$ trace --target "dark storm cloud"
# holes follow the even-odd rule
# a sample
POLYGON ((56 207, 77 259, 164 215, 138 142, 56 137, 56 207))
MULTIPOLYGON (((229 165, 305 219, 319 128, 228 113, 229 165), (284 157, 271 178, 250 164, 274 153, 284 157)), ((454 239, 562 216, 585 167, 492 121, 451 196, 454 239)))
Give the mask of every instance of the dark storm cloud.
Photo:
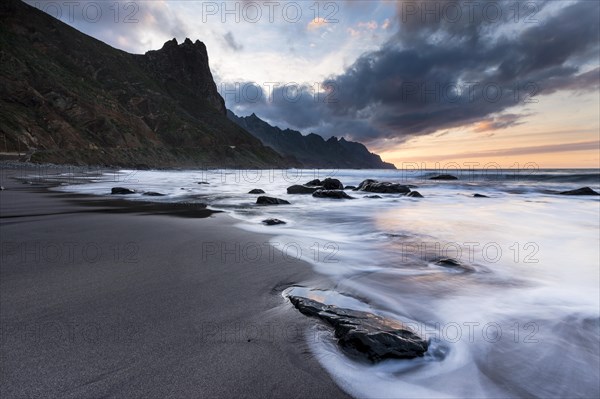
MULTIPOLYGON (((598 56, 598 17, 599 3, 584 1, 566 7, 549 20, 530 27, 513 37, 499 33, 494 37, 482 31, 491 29, 482 22, 470 24, 466 30, 457 30, 454 25, 402 25, 398 36, 378 51, 361 56, 352 67, 333 80, 340 90, 340 102, 332 105, 333 114, 357 120, 367 107, 374 107, 366 116, 380 131, 380 137, 389 138, 431 133, 435 131, 464 125, 479 121, 515 105, 538 103, 541 95, 564 89, 593 89, 598 87, 598 71, 580 74, 578 66, 568 61, 579 55, 598 56), (446 40, 432 44, 424 33, 446 35, 446 40), (407 31, 411 33, 407 38, 401 35, 407 31), (486 41, 480 40, 483 35, 488 36, 486 41)), ((490 124, 491 128, 500 128, 514 125, 519 120, 513 117, 510 123, 490 124)))
MULTIPOLYGON (((550 2, 537 2, 535 18, 525 12, 520 18, 530 17, 531 21, 515 21, 510 9, 512 2, 487 2, 502 8, 503 18, 492 21, 478 14, 453 22, 445 18, 425 20, 420 15, 409 17, 402 14, 402 4, 398 6, 398 33, 377 51, 364 54, 342 74, 331 78, 330 83, 335 88, 337 101, 321 103, 308 101, 296 104, 273 97, 273 102, 257 108, 257 113, 264 112, 272 119, 326 135, 344 135, 367 142, 383 140, 404 141, 409 137, 477 123, 485 124, 487 130, 502 129, 519 124, 528 114, 517 112, 505 113, 510 107, 534 108, 543 102, 543 96, 560 90, 587 91, 598 89, 599 23, 600 2, 580 1, 549 11, 550 2)), ((417 5, 436 2, 409 2, 417 5)))
POLYGON ((219 92, 224 97, 227 107, 237 114, 243 116, 254 112, 264 119, 275 121, 282 127, 288 127, 296 129, 314 129, 320 125, 326 123, 329 118, 330 110, 327 106, 327 101, 335 101, 335 93, 331 94, 317 92, 310 86, 293 82, 241 82, 239 83, 224 83, 219 86, 219 92))

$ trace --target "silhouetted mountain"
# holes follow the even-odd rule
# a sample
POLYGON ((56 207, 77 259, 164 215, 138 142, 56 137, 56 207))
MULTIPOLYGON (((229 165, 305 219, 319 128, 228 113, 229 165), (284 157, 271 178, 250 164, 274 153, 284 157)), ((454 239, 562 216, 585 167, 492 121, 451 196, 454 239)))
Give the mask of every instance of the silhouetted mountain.
POLYGON ((118 50, 82 33, 41 11, 17 0, 2 0, 0 6, 0 151, 21 151, 37 148, 31 160, 61 163, 104 164, 117 165, 265 167, 288 166, 279 155, 227 118, 223 99, 218 93, 210 70, 206 47, 202 42, 187 39, 179 45, 175 39, 168 42, 159 50, 140 55, 134 55, 118 50))
POLYGON ((379 155, 372 153, 362 144, 357 142, 347 141, 343 138, 339 139, 332 137, 327 140, 316 134, 312 133, 305 136, 298 131, 289 129, 283 130, 277 127, 273 126, 262 120, 254 114, 246 117, 238 117, 228 109, 228 117, 262 141, 262 143, 272 148, 280 154, 289 159, 297 159, 304 167, 319 168, 396 169, 393 164, 382 161, 379 155))

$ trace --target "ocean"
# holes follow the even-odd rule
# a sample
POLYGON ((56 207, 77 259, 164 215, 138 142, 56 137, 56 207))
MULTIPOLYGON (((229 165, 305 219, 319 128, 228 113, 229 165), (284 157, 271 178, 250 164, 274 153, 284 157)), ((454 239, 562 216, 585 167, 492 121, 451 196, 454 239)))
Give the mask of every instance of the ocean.
MULTIPOLYGON (((164 193, 165 197, 148 197, 138 194, 123 196, 129 200, 208 204, 211 209, 223 210, 239 221, 236 226, 247 231, 271 234, 270 246, 290 257, 304 259, 320 277, 308 286, 289 288, 283 295, 291 291, 343 307, 367 311, 406 322, 430 339, 430 348, 424 357, 410 360, 388 360, 372 365, 345 356, 331 337, 316 331, 306 331, 306 340, 316 358, 343 389, 356 396, 377 398, 600 397, 600 197, 558 196, 558 192, 587 186, 600 191, 600 170, 451 170, 460 180, 436 181, 428 179, 440 171, 424 170, 319 170, 211 170, 91 172, 86 178, 69 181, 68 173, 57 179, 67 182, 54 190, 109 196, 112 186, 164 193), (367 178, 413 185, 425 198, 410 198, 397 194, 378 194, 382 198, 366 198, 375 194, 347 190, 354 200, 337 200, 286 194, 286 187, 330 176, 354 187, 367 178), (257 206, 250 189, 261 188, 267 195, 288 200, 292 205, 257 206), (286 225, 266 226, 260 222, 270 217, 286 221, 286 225), (458 265, 439 264, 439 259, 454 259, 458 265), (490 198, 474 198, 477 193, 490 198)), ((263 242, 240 248, 235 256, 268 258, 263 242)), ((222 250, 212 245, 211 252, 222 250)))

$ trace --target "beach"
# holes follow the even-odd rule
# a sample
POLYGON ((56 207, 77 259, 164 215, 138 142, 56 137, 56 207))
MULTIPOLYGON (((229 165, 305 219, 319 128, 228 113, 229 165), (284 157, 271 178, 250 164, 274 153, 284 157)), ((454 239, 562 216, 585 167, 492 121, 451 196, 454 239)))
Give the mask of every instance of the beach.
POLYGON ((323 369, 308 347, 307 332, 316 324, 292 308, 281 294, 286 287, 311 280, 315 275, 310 266, 299 260, 282 257, 281 252, 265 250, 258 256, 243 251, 249 244, 268 245, 269 236, 235 229, 233 219, 224 213, 200 212, 193 216, 166 214, 99 204, 94 197, 47 191, 45 184, 24 184, 11 178, 17 172, 3 169, 0 214, 2 259, 0 273, 0 320, 2 335, 0 368, 1 396, 5 398, 30 397, 50 398, 103 397, 177 398, 184 397, 347 397, 323 369))
POLYGON ((599 170, 541 170, 534 174, 511 171, 455 171, 455 178, 439 178, 439 171, 337 170, 139 170, 16 164, 1 170, 1 257, 2 397, 323 397, 398 398, 597 397, 600 365, 598 293, 598 195, 565 195, 584 186, 599 190, 599 170), (288 191, 313 189, 306 182, 326 178, 319 183, 344 186, 347 197, 327 198, 288 191), (282 201, 283 205, 258 205, 261 196, 282 201), (415 345, 399 339, 389 344, 389 336, 402 337, 405 331, 415 345))

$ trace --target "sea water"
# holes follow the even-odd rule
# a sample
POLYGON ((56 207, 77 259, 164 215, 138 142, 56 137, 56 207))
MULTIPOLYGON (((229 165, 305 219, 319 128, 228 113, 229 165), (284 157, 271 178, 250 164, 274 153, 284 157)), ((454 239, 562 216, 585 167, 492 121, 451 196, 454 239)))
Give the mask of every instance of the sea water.
POLYGON ((425 357, 411 360, 387 360, 374 365, 346 357, 331 337, 307 338, 315 356, 343 389, 355 396, 379 398, 498 397, 600 397, 600 198, 564 196, 556 193, 587 186, 600 191, 599 170, 465 170, 452 172, 460 178, 454 181, 429 180, 436 171, 354 170, 212 170, 144 171, 126 170, 89 178, 87 182, 57 187, 62 191, 107 195, 114 186, 165 193, 164 197, 125 196, 130 200, 207 203, 211 209, 224 210, 239 220, 238 228, 273 235, 270 243, 287 257, 305 259, 322 278, 318 286, 297 288, 301 293, 339 306, 368 311, 405 322, 430 339, 431 347, 425 357), (336 200, 286 194, 286 187, 329 176, 355 187, 366 178, 410 184, 425 198, 410 198, 397 194, 378 194, 383 198, 365 198, 373 193, 347 191, 354 200, 336 200), (256 195, 247 194, 252 188, 264 189, 266 195, 286 199, 291 206, 256 206, 256 195), (268 217, 284 220, 286 225, 265 226, 260 222, 268 217), (456 260, 461 266, 449 267, 437 263, 446 257, 456 260), (473 198, 475 192, 490 198, 473 198))

